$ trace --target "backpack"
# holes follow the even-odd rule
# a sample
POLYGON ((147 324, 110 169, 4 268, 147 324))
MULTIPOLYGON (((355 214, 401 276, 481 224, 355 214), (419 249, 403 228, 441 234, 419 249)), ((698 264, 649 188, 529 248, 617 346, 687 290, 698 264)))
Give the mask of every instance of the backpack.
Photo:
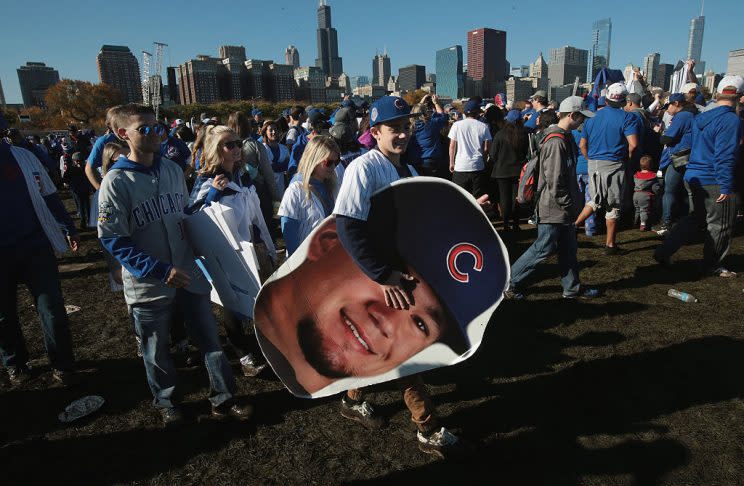
MULTIPOLYGON (((538 149, 534 154, 530 160, 525 163, 520 174, 519 182, 517 192, 516 199, 519 204, 531 204, 534 200, 537 188, 539 172, 539 158, 540 152, 538 149)), ((540 142, 540 147, 551 138, 559 138, 566 141, 565 135, 556 132, 548 135, 540 142)))

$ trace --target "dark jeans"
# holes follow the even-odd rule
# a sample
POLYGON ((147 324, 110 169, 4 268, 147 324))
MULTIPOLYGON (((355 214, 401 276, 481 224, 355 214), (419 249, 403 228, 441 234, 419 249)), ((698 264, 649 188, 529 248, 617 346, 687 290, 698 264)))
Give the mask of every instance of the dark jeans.
POLYGON ((732 194, 730 198, 720 203, 715 202, 721 194, 719 185, 692 185, 685 182, 689 197, 691 213, 679 221, 668 234, 660 247, 656 251, 656 256, 660 258, 669 258, 696 233, 703 230, 705 234, 703 253, 705 269, 713 271, 721 268, 723 259, 729 251, 736 218, 736 196, 732 194))
POLYGON ((468 172, 460 172, 456 171, 453 173, 452 182, 453 182, 467 191, 477 198, 487 193, 488 177, 484 169, 480 171, 468 172))
POLYGON ((450 178, 450 173, 444 159, 438 158, 430 158, 426 159, 422 159, 422 163, 416 168, 420 175, 433 177, 437 177, 449 180, 450 178))
POLYGON ((74 360, 69 325, 60 284, 56 258, 50 246, 30 248, 20 246, 1 248, 0 288, 0 356, 5 367, 25 366, 29 357, 17 312, 17 287, 19 283, 24 283, 31 293, 41 321, 44 343, 51 366, 55 369, 64 370, 72 370, 74 360))
POLYGON ((512 266, 510 288, 519 292, 524 281, 535 269, 539 263, 557 252, 563 290, 563 295, 567 297, 576 296, 579 292, 580 285, 577 255, 577 247, 576 230, 573 225, 539 223, 537 227, 538 235, 536 240, 512 266))
POLYGON ((90 195, 86 193, 79 193, 72 191, 72 195, 76 205, 77 209, 81 222, 81 226, 87 226, 90 213, 90 195))
POLYGON ((684 170, 678 171, 670 165, 666 169, 664 175, 664 188, 662 212, 662 223, 669 225, 673 222, 674 216, 687 213, 683 180, 684 176, 684 170))
POLYGON ((506 229, 510 221, 514 226, 518 226, 519 222, 518 208, 516 201, 517 190, 519 181, 519 177, 511 177, 507 178, 493 178, 497 187, 500 213, 503 221, 504 229, 506 229))

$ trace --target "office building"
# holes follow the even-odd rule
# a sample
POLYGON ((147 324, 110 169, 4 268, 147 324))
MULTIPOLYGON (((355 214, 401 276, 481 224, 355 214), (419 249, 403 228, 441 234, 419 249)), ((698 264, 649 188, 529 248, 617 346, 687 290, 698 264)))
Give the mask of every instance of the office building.
POLYGON ((592 82, 601 69, 610 65, 611 44, 612 24, 610 17, 593 22, 592 31, 591 46, 589 52, 587 71, 587 82, 592 82))
POLYGON ((238 55, 231 55, 219 61, 218 72, 218 76, 220 84, 220 98, 224 100, 240 100, 250 98, 250 94, 249 77, 246 71, 245 58, 238 55))
POLYGON ((244 64, 248 75, 248 84, 251 99, 260 99, 268 101, 272 99, 273 83, 271 67, 272 61, 255 59, 247 59, 244 64))
POLYGON ((390 59, 387 54, 387 51, 382 54, 376 54, 373 60, 373 67, 372 84, 374 85, 386 87, 391 75, 391 70, 390 59))
POLYGON ((660 53, 652 53, 647 55, 644 59, 642 64, 641 69, 644 73, 646 81, 649 86, 659 86, 658 73, 660 62, 660 53))
POLYGON ((137 59, 127 46, 103 45, 97 56, 97 66, 100 83, 106 84, 118 90, 121 94, 125 102, 142 102, 142 97, 141 76, 137 59))
POLYGON ((317 46, 318 56, 316 59, 316 67, 320 68, 326 75, 336 78, 343 72, 342 60, 338 54, 338 41, 336 29, 332 27, 331 16, 331 8, 326 4, 326 0, 320 0, 317 12, 318 27, 317 32, 317 46))
POLYGON ((729 51, 727 67, 726 74, 733 75, 737 75, 744 76, 744 49, 737 49, 729 51))
POLYGON ((437 86, 437 94, 442 97, 453 99, 458 99, 464 96, 463 56, 462 46, 457 45, 436 51, 436 77, 438 81, 437 86))
POLYGON ((285 51, 285 64, 290 65, 295 69, 300 66, 300 62, 299 53, 297 49, 294 45, 290 45, 285 51))
POLYGON ((314 66, 306 66, 294 69, 294 77, 296 85, 296 98, 310 103, 323 103, 326 101, 325 88, 326 77, 321 68, 314 66))
POLYGON ((201 103, 205 104, 220 101, 220 85, 218 77, 218 63, 222 60, 204 55, 200 55, 193 59, 188 61, 178 66, 178 76, 179 96, 182 104, 188 104, 201 103))
POLYGON ((56 69, 47 66, 41 62, 27 62, 25 66, 18 67, 17 71, 23 103, 25 107, 37 106, 42 107, 46 106, 44 99, 48 88, 59 82, 60 78, 59 73, 56 69))
POLYGON ((388 82, 387 87, 387 91, 390 92, 398 92, 399 88, 398 81, 396 77, 394 76, 390 76, 388 82))
POLYGON ((705 63, 701 59, 702 48, 705 22, 705 18, 701 12, 700 16, 691 19, 689 31, 688 45, 687 58, 695 60, 696 62, 694 69, 695 74, 702 75, 705 71, 705 63))
POLYGON ((362 75, 355 76, 350 76, 350 89, 352 89, 363 86, 370 85, 370 81, 368 76, 362 75))
POLYGON ((657 72, 655 76, 657 86, 667 91, 668 91, 670 87, 670 81, 672 76, 674 72, 674 65, 665 63, 660 63, 658 67, 657 72))
POLYGON ((467 32, 468 45, 467 50, 467 81, 472 90, 467 96, 479 95, 485 97, 491 97, 503 89, 508 72, 506 57, 506 32, 488 28, 481 28, 467 32))
POLYGON ((706 87, 710 93, 716 93, 717 87, 723 76, 712 71, 708 71, 702 78, 701 82, 702 86, 706 87))
POLYGON ((246 59, 246 52, 244 46, 219 46, 219 58, 221 59, 232 58, 236 60, 241 63, 244 63, 246 59))
POLYGON ((523 77, 527 77, 529 76, 529 72, 530 66, 526 65, 522 65, 517 67, 512 67, 510 70, 510 76, 519 78, 523 77))
POLYGON ((272 62, 269 66, 272 86, 271 91, 271 100, 276 102, 295 100, 296 89, 296 85, 294 77, 294 66, 287 64, 277 64, 272 62))
POLYGON ((386 95, 387 91, 386 87, 375 85, 367 84, 353 88, 353 92, 354 96, 358 96, 369 102, 376 100, 386 95))
POLYGON ((559 48, 550 50, 548 69, 549 86, 561 86, 575 83, 577 76, 580 83, 586 82, 586 78, 588 59, 588 51, 570 46, 566 46, 559 48))
POLYGON ((532 80, 533 86, 536 90, 548 90, 548 74, 549 68, 541 52, 540 52, 537 59, 529 67, 529 77, 532 80))
POLYGON ((177 80, 177 67, 170 66, 166 68, 166 75, 168 90, 167 96, 164 96, 164 100, 176 104, 180 103, 179 98, 179 90, 177 80))
MULTIPOLYGON (((565 99, 573 95, 574 89, 574 83, 558 86, 551 86, 548 94, 549 100, 559 104, 565 99)), ((588 92, 582 85, 577 86, 576 95, 582 97, 588 92)))
POLYGON ((410 66, 403 67, 399 69, 398 83, 398 87, 401 92, 413 91, 420 88, 426 81, 426 76, 425 67, 421 65, 408 65, 410 66))
POLYGON ((506 81, 506 90, 507 100, 514 102, 518 101, 522 101, 527 99, 535 93, 535 89, 531 78, 522 78, 512 77, 506 81))

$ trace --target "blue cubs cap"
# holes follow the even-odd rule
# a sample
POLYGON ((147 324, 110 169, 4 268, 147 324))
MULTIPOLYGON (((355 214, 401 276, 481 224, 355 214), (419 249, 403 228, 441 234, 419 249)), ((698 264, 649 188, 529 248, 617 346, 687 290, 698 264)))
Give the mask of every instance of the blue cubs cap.
POLYGON ((407 118, 413 116, 418 116, 411 114, 411 109, 407 102, 402 98, 395 96, 385 96, 372 103, 370 111, 370 127, 380 124, 403 118, 407 118))
POLYGON ((671 95, 670 95, 668 99, 668 102, 663 105, 661 109, 667 109, 670 104, 676 102, 684 102, 685 100, 685 95, 681 93, 675 93, 671 95))
POLYGON ((516 109, 511 109, 507 114, 505 118, 507 122, 512 123, 514 123, 521 118, 521 113, 520 111, 516 109))
POLYGON ((398 180, 372 197, 368 223, 371 247, 394 268, 404 271, 409 267, 413 268, 433 290, 445 311, 446 321, 440 341, 461 356, 472 347, 468 331, 468 326, 484 326, 490 315, 483 320, 478 318, 496 306, 507 286, 509 275, 509 261, 505 248, 488 219, 470 195, 451 182, 427 177, 418 177, 398 180), (421 208, 437 207, 436 217, 422 218, 421 208))
POLYGON ((471 99, 465 104, 463 112, 466 114, 476 113, 481 111, 481 102, 477 99, 471 99))
POLYGON ((263 115, 262 111, 260 109, 254 108, 251 112, 251 116, 263 115))

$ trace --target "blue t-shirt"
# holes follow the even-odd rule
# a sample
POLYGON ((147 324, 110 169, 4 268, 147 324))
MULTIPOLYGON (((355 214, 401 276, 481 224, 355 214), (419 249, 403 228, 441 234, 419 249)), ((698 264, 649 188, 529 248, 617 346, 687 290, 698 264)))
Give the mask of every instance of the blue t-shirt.
POLYGON ((91 165, 95 169, 102 167, 102 157, 104 148, 107 143, 119 141, 118 137, 112 133, 107 133, 96 139, 87 160, 88 165, 91 165))
POLYGON ((433 113, 430 120, 426 125, 423 121, 417 121, 414 127, 415 132, 412 142, 413 153, 411 154, 413 162, 417 162, 427 159, 432 159, 440 157, 441 151, 440 132, 446 124, 449 118, 447 114, 443 113, 433 113))
POLYGON ((638 116, 618 108, 608 106, 596 112, 595 117, 585 120, 582 138, 587 139, 588 155, 590 160, 619 161, 627 159, 628 153, 628 146, 626 137, 632 135, 639 135, 641 128, 641 123, 638 116))
POLYGON ((578 155, 577 160, 576 173, 580 175, 588 175, 588 164, 586 159, 581 152, 578 146, 582 137, 582 132, 576 129, 572 131, 572 134, 577 147, 576 151, 578 155))

